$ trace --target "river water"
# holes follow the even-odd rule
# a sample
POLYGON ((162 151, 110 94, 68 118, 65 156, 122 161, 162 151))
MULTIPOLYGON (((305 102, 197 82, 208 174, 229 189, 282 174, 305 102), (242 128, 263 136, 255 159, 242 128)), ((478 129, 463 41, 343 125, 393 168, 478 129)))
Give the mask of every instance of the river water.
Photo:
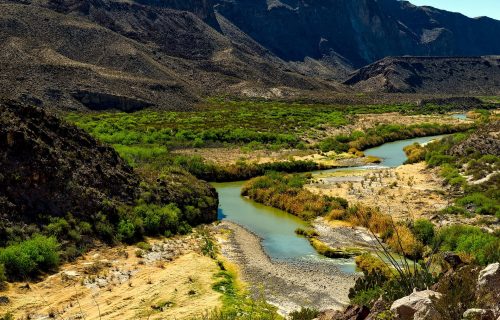
MULTIPOLYGON (((273 260, 313 260, 320 259, 324 262, 328 261, 336 265, 345 272, 351 273, 355 271, 355 266, 352 259, 328 259, 319 255, 304 237, 297 236, 294 231, 299 227, 306 227, 307 223, 292 215, 280 210, 259 204, 240 195, 241 188, 245 181, 226 183, 213 183, 219 194, 219 219, 232 221, 242 226, 260 237, 265 251, 273 260)), ((384 144, 378 147, 365 150, 364 154, 382 158, 382 163, 376 167, 396 167, 403 164, 406 158, 403 148, 414 143, 424 144, 436 139, 440 139, 444 135, 403 140, 384 144)), ((348 168, 351 170, 366 170, 374 166, 348 168)), ((346 169, 332 169, 314 172, 321 173, 344 170, 346 169)))

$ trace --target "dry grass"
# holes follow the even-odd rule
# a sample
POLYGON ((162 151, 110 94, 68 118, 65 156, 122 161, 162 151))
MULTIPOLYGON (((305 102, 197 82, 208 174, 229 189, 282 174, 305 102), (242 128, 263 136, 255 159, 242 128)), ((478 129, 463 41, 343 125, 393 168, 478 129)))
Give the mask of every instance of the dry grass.
POLYGON ((50 276, 38 283, 30 283, 30 290, 19 290, 20 283, 11 284, 9 290, 3 293, 12 301, 8 306, 0 306, 0 315, 11 311, 16 318, 29 315, 35 317, 54 315, 58 318, 66 318, 79 317, 82 312, 85 320, 102 319, 188 319, 204 312, 221 306, 220 295, 211 288, 215 281, 214 275, 220 270, 211 258, 192 251, 188 252, 172 262, 156 263, 148 264, 133 254, 136 248, 130 245, 125 250, 128 254, 128 258, 118 251, 123 249, 104 249, 93 251, 75 262, 62 267, 62 271, 75 271, 78 275, 74 277, 62 277, 62 273, 50 276), (102 287, 90 287, 83 285, 83 278, 95 276, 86 275, 84 271, 94 271, 93 265, 99 265, 99 274, 110 274, 118 270, 129 270, 132 275, 130 279, 121 283, 114 281, 102 287))

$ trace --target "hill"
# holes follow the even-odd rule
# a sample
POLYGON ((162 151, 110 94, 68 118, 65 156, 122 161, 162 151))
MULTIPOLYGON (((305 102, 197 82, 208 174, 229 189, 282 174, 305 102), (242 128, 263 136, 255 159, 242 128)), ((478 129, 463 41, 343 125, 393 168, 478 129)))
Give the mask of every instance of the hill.
MULTIPOLYGON (((0 0, 0 62, 2 66, 0 81, 0 97, 43 106, 74 110, 118 109, 124 111, 134 111, 149 107, 174 110, 187 110, 208 96, 229 94, 243 97, 292 98, 318 96, 333 96, 338 93, 349 94, 355 90, 435 93, 433 85, 414 88, 411 81, 406 84, 411 88, 390 90, 382 86, 349 86, 341 83, 356 69, 388 56, 463 56, 500 54, 500 22, 489 18, 471 19, 461 15, 426 7, 416 7, 404 1, 388 0, 284 1, 244 0, 163 1, 153 0, 122 1, 108 0, 0 0)), ((444 81, 439 91, 444 94, 466 94, 478 92, 469 88, 481 88, 480 93, 495 94, 499 85, 489 80, 498 78, 499 71, 495 64, 481 66, 480 72, 489 79, 469 77, 463 86, 449 86, 444 81)), ((448 59, 446 64, 424 70, 425 76, 439 78, 454 70, 461 68, 462 60, 448 59)), ((428 66, 424 58, 421 66, 428 66)))
POLYGON ((83 247, 89 243, 85 241, 100 238, 107 241, 124 240, 161 230, 162 223, 155 229, 150 228, 141 206, 149 206, 146 212, 153 212, 164 206, 172 210, 168 226, 170 232, 175 233, 184 222, 194 225, 215 220, 217 215, 217 196, 214 188, 181 170, 165 171, 149 180, 135 173, 118 155, 113 149, 98 142, 82 130, 67 124, 39 108, 11 102, 1 102, 0 107, 0 221, 1 245, 24 239, 41 232, 56 236, 64 235, 63 239, 83 247), (137 224, 137 229, 126 237, 117 226, 130 220, 137 224), (59 234, 60 227, 66 232, 59 234))
POLYGON ((437 94, 449 92, 458 92, 469 95, 500 94, 500 56, 491 57, 392 57, 383 59, 360 69, 352 74, 344 83, 350 86, 356 90, 372 92, 409 93, 432 93, 437 94))

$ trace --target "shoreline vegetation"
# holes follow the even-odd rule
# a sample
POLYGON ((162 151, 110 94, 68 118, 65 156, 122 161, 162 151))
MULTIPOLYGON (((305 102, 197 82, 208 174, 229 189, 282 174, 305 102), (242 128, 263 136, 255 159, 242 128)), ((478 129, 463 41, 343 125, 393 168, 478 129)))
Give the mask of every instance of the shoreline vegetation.
MULTIPOLYGON (((248 101, 227 101, 213 98, 206 106, 190 112, 155 111, 130 113, 70 113, 65 116, 66 120, 80 127, 99 140, 112 145, 130 165, 144 171, 154 171, 166 166, 176 166, 184 169, 200 179, 213 182, 239 181, 262 175, 269 171, 296 172, 307 172, 329 168, 333 166, 311 160, 297 159, 293 156, 280 160, 275 159, 265 163, 255 161, 239 159, 229 163, 220 164, 196 154, 196 149, 225 148, 238 148, 250 154, 257 150, 279 151, 287 149, 319 154, 333 152, 337 154, 348 153, 355 157, 363 157, 363 150, 393 141, 433 135, 447 134, 466 131, 472 127, 471 123, 465 122, 438 123, 426 122, 407 124, 395 124, 374 122, 367 129, 355 129, 357 118, 369 112, 376 114, 395 111, 410 114, 411 106, 373 106, 373 110, 365 106, 339 106, 277 103, 248 101), (179 154, 184 148, 191 148, 195 151, 190 154, 179 154), (353 128, 346 132, 340 129, 351 125, 353 128)), ((417 114, 433 113, 441 111, 452 111, 444 107, 437 108, 419 107, 417 114)), ((378 160, 365 157, 365 161, 374 162, 378 160)))

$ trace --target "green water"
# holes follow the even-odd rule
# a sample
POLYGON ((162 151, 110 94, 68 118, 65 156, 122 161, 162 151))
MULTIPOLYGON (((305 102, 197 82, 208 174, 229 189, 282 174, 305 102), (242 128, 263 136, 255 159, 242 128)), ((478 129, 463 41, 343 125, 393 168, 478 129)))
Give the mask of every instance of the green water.
MULTIPOLYGON (((213 183, 219 194, 219 219, 232 221, 261 237, 264 250, 273 260, 309 260, 313 261, 317 259, 328 260, 337 265, 345 272, 355 272, 355 266, 352 259, 329 259, 320 257, 305 238, 297 236, 294 232, 295 228, 308 226, 305 221, 283 211, 259 204, 240 195, 241 187, 245 182, 233 182, 231 183, 213 183)), ((382 158, 382 162, 379 167, 395 167, 403 164, 406 159, 403 148, 416 142, 425 143, 444 136, 433 136, 399 141, 385 144, 378 147, 366 150, 365 154, 382 158)), ((367 166, 350 169, 364 170, 371 167, 367 166)), ((320 171, 323 172, 337 171, 342 169, 320 171)))

